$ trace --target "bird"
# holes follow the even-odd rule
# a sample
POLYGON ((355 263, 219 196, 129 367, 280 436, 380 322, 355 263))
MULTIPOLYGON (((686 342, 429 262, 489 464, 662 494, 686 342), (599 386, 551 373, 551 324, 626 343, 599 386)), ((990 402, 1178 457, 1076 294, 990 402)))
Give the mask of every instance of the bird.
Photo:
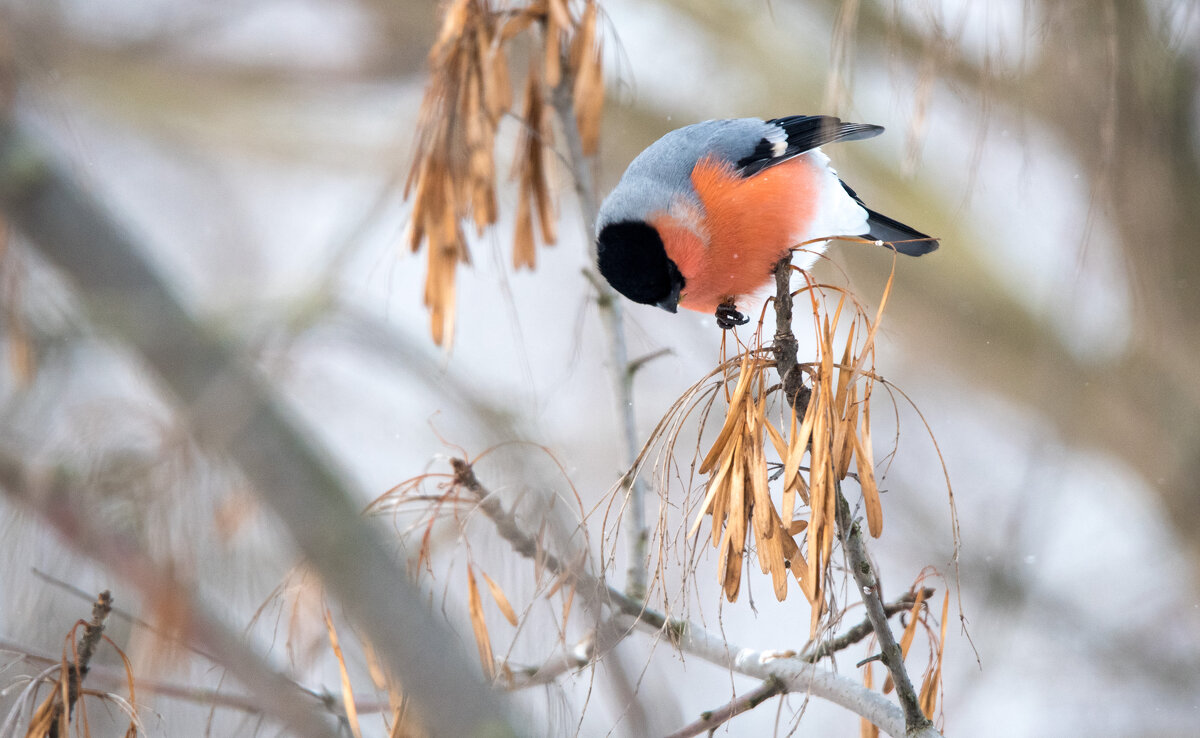
POLYGON ((716 315, 718 325, 725 330, 749 321, 737 308, 770 283, 776 264, 799 244, 807 244, 796 266, 810 268, 831 237, 859 237, 907 255, 920 256, 938 248, 938 240, 871 209, 839 177, 820 147, 826 144, 872 138, 884 132, 880 125, 851 123, 826 115, 798 115, 766 120, 751 118, 709 120, 670 131, 635 157, 599 209, 596 221, 596 266, 611 286, 628 299, 675 313, 679 307, 716 315))

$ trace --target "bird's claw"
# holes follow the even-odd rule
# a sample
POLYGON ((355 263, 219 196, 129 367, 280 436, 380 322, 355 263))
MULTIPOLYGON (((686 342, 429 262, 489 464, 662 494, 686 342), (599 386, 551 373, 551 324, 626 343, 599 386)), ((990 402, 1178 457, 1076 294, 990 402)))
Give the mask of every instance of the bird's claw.
POLYGON ((743 325, 749 322, 749 318, 745 315, 736 310, 735 304, 731 301, 727 301, 720 304, 717 308, 715 313, 718 326, 726 331, 739 325, 743 325))

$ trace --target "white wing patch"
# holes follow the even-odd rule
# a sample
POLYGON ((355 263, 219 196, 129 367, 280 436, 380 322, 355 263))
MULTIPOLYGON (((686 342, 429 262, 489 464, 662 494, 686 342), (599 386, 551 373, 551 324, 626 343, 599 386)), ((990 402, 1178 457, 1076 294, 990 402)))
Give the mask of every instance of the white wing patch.
POLYGON ((771 156, 775 158, 781 157, 786 153, 788 145, 787 134, 783 128, 776 126, 772 126, 770 130, 764 135, 764 139, 772 144, 771 156))

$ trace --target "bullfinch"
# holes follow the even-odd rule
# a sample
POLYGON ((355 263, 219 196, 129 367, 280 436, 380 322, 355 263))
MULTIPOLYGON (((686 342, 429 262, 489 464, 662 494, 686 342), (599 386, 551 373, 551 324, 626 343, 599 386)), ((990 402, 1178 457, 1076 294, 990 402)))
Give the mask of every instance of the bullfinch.
POLYGON ((600 209, 596 225, 598 268, 613 288, 631 300, 676 312, 678 307, 713 314, 723 329, 749 321, 737 309, 738 304, 770 283, 775 265, 794 247, 809 241, 798 266, 807 270, 827 244, 825 239, 844 236, 865 238, 910 256, 920 256, 937 248, 937 240, 866 207, 854 191, 841 180, 819 147, 828 143, 866 139, 883 133, 880 125, 845 123, 831 116, 792 116, 764 121, 756 118, 711 120, 674 130, 656 141, 635 158, 600 209))

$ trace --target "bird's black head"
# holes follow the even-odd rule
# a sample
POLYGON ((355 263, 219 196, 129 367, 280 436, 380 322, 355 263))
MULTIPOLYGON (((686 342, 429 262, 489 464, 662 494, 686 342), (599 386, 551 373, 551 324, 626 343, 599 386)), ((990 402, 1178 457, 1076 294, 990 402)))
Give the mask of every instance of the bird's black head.
POLYGON ((686 282, 675 264, 667 255, 662 240, 655 228, 642 221, 625 221, 607 225, 600 232, 597 243, 598 265, 600 271, 614 289, 635 302, 657 306, 676 313, 680 293, 686 282))

